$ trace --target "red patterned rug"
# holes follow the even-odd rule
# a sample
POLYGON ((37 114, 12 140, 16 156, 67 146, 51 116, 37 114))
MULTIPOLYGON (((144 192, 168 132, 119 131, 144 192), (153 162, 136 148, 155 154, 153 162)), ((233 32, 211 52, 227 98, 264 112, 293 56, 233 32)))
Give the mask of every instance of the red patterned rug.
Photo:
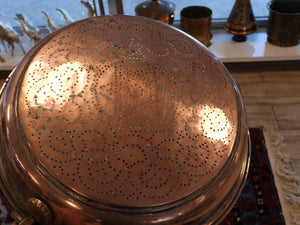
MULTIPOLYGON (((232 210, 220 225, 283 225, 285 224, 281 209, 281 208, 270 164, 262 130, 258 128, 250 128, 251 146, 251 159, 249 175, 244 188, 240 197, 232 210)), ((0 221, 2 225, 6 225, 14 223, 9 214, 10 209, 9 205, 3 196, 0 199, 0 221)))
POLYGON ((10 213, 9 213, 11 209, 10 205, 9 204, 6 199, 7 198, 3 198, 3 196, 2 192, 0 192, 1 196, 0 197, 0 221, 1 225, 11 225, 13 223, 13 219, 10 217, 10 213))
POLYGON ((268 156, 268 154, 262 130, 258 128, 250 128, 251 146, 251 158, 249 174, 244 188, 240 196, 233 209, 220 225, 284 225, 285 223, 282 213, 281 207, 278 196, 268 156))

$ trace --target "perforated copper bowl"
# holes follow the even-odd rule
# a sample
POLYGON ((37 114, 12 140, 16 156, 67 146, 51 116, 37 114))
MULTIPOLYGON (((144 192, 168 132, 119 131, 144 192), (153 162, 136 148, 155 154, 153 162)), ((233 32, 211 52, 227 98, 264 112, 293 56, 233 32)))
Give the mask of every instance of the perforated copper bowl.
POLYGON ((31 217, 41 224, 174 224, 217 223, 224 217, 238 196, 245 180, 249 163, 248 133, 244 108, 238 88, 221 62, 196 40, 168 25, 145 18, 125 16, 105 16, 81 21, 65 26, 42 40, 29 52, 11 75, 1 94, 1 186, 13 206, 20 215, 15 217, 31 217))

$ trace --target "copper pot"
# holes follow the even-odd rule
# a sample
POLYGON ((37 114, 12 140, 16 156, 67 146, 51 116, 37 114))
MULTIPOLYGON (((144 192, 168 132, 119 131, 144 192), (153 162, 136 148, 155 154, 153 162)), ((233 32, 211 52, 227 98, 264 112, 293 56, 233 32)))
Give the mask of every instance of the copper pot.
POLYGON ((24 58, 10 76, 1 93, 1 186, 16 211, 15 217, 18 221, 33 220, 40 224, 86 225, 91 224, 174 224, 218 223, 233 205, 240 192, 245 180, 249 164, 249 153, 248 132, 244 107, 237 86, 222 63, 198 42, 177 29, 165 24, 145 18, 118 15, 86 19, 63 27, 39 42, 24 58))

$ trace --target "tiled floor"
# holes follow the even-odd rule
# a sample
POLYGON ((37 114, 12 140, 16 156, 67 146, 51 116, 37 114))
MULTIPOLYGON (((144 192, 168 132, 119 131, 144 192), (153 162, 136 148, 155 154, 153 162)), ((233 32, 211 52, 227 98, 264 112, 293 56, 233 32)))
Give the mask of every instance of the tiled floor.
POLYGON ((250 127, 255 127, 261 124, 265 124, 275 129, 282 136, 287 147, 286 151, 290 157, 290 161, 291 169, 295 171, 298 176, 300 176, 300 61, 296 62, 270 63, 230 64, 226 65, 239 86, 244 99, 250 127))

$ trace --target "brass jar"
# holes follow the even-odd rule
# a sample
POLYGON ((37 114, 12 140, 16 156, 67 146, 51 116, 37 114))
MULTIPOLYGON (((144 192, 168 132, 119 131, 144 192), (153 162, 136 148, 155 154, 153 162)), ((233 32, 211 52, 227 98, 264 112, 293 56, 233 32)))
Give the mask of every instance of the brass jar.
POLYGON ((162 0, 148 0, 139 4, 135 7, 135 12, 136 16, 141 16, 153 19, 169 24, 173 24, 174 20, 174 12, 176 7, 174 3, 170 1, 162 0))

